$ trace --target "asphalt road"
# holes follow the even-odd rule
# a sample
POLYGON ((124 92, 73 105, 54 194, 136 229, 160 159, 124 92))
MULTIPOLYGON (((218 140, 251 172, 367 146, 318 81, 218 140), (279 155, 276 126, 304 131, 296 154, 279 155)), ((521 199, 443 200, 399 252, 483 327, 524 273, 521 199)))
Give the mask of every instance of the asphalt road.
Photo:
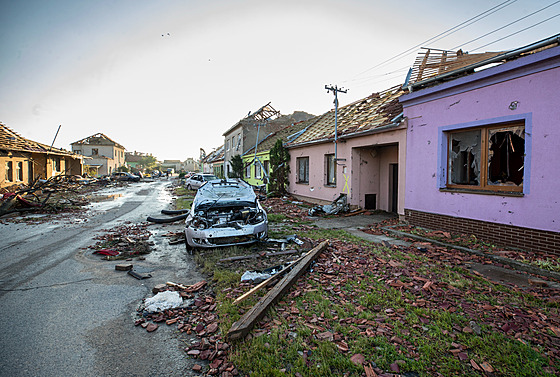
POLYGON ((144 261, 133 261, 134 267, 152 274, 150 279, 138 280, 113 268, 118 262, 103 261, 86 247, 95 244, 94 237, 103 231, 127 222, 143 222, 148 215, 158 215, 161 209, 170 208, 171 196, 166 188, 171 181, 131 183, 129 187, 105 190, 114 199, 91 205, 86 214, 43 218, 34 225, 10 222, 0 225, 0 376, 40 376, 44 377, 79 376, 184 376, 195 375, 191 370, 193 363, 184 353, 185 343, 191 341, 183 334, 176 334, 176 327, 160 325, 157 331, 150 333, 134 325, 135 312, 144 298, 152 296, 151 290, 154 285, 171 281, 184 284, 192 284, 202 279, 182 244, 170 246, 163 234, 182 230, 181 223, 152 225, 148 228, 153 232, 154 250, 144 261))

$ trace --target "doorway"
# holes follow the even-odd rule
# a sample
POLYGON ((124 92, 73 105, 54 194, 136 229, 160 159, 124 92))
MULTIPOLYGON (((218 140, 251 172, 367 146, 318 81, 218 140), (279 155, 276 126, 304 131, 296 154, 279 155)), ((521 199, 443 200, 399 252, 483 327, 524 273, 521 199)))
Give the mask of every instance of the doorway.
POLYGON ((398 164, 389 164, 389 180, 390 212, 398 213, 398 164))

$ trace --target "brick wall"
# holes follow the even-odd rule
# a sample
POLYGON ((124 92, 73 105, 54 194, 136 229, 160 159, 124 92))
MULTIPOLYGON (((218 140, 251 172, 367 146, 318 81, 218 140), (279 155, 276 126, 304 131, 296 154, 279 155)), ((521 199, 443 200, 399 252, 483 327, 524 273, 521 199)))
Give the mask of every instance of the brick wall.
POLYGON ((490 243, 504 247, 508 247, 538 252, 543 252, 554 253, 560 255, 560 233, 556 232, 539 230, 502 224, 436 214, 405 209, 405 216, 406 220, 410 225, 422 227, 434 230, 441 230, 466 234, 474 234, 477 238, 490 243))

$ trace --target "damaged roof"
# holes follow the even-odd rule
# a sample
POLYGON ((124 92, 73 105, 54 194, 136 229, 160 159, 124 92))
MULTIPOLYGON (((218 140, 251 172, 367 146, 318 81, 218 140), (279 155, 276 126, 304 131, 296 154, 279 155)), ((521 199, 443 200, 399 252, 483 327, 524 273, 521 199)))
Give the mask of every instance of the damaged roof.
POLYGON ((272 120, 280 117, 280 112, 272 107, 269 102, 254 112, 249 112, 247 116, 242 119, 234 124, 231 128, 224 132, 222 136, 226 136, 228 134, 242 123, 248 121, 258 122, 262 122, 272 120))
POLYGON ((120 148, 125 149, 125 147, 109 138, 109 137, 102 133, 97 133, 95 134, 90 136, 70 144, 72 145, 76 145, 74 144, 81 145, 113 145, 120 148))
POLYGON ((410 77, 405 85, 411 91, 417 90, 435 85, 474 73, 476 70, 480 70, 520 58, 529 55, 534 54, 549 48, 555 47, 560 45, 560 33, 553 36, 531 44, 512 50, 500 52, 489 52, 477 54, 472 54, 464 53, 460 50, 456 52, 430 49, 425 49, 426 51, 419 54, 412 68, 410 77))
MULTIPOLYGON (((264 138, 260 141, 257 147, 257 153, 265 152, 271 149, 275 144, 278 139, 281 139, 283 142, 288 143, 292 141, 297 137, 301 135, 302 131, 309 125, 306 121, 302 121, 290 125, 276 132, 270 133, 264 138)), ((246 152, 242 155, 247 155, 255 152, 255 147, 253 146, 246 152)))
MULTIPOLYGON (((400 85, 378 93, 375 93, 365 98, 345 106, 338 108, 337 134, 339 138, 356 134, 360 134, 365 132, 383 129, 388 126, 395 127, 401 123, 395 121, 402 115, 402 106, 399 102, 399 97, 406 92, 400 85)), ((333 109, 322 115, 312 118, 301 123, 301 129, 307 129, 294 140, 288 143, 289 148, 295 146, 307 143, 329 141, 334 140, 335 132, 335 110, 333 109)))
POLYGON ((224 158, 224 145, 222 145, 215 150, 209 153, 206 157, 201 160, 201 163, 212 163, 223 160, 224 158))
POLYGON ((24 138, 0 122, 0 149, 8 151, 44 153, 69 156, 77 158, 81 158, 81 156, 62 149, 51 147, 48 145, 37 142, 24 138))

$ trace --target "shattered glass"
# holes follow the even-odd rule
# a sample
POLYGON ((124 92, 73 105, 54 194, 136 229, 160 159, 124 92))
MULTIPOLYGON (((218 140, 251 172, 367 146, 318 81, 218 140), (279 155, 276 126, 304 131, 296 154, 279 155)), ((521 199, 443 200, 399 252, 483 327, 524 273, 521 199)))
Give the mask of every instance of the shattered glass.
POLYGON ((470 185, 480 186, 480 170, 481 148, 481 130, 471 131, 459 132, 451 134, 449 159, 450 159, 451 174, 449 174, 449 183, 453 184, 470 185))
POLYGON ((511 185, 519 186, 523 184, 525 144, 525 137, 524 126, 518 126, 514 127, 507 127, 489 130, 488 175, 487 185, 511 185))

